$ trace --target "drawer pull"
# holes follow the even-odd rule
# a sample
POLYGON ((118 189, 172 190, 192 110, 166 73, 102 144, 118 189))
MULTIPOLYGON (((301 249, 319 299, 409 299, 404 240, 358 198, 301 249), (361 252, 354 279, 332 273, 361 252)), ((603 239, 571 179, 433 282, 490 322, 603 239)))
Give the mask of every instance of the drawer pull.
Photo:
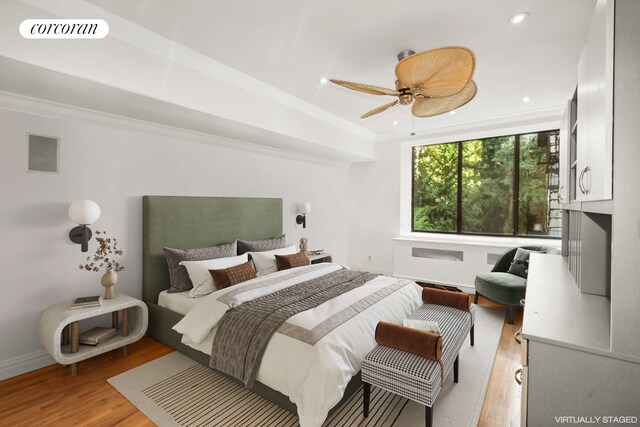
POLYGON ((520 300, 520 305, 523 309, 525 306, 525 300, 524 298, 520 300))
POLYGON ((514 335, 514 337, 515 341, 519 344, 521 344, 521 338, 520 338, 522 334, 522 329, 520 328, 514 335))
POLYGON ((584 177, 586 173, 590 171, 590 167, 588 166, 584 168, 583 168, 580 174, 578 181, 579 188, 582 193, 586 195, 590 192, 587 188, 584 183, 584 177))
POLYGON ((518 368, 515 372, 514 378, 515 376, 515 380, 520 386, 522 383, 522 368, 518 368))

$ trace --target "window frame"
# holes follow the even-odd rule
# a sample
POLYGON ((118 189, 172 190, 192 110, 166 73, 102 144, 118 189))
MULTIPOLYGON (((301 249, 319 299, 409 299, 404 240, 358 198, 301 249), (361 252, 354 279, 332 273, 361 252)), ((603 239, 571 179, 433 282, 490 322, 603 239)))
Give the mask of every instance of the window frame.
MULTIPOLYGON (((518 234, 519 225, 520 191, 520 136, 546 132, 557 132, 560 138, 560 128, 551 128, 553 129, 525 131, 525 132, 501 134, 479 138, 467 138, 462 140, 429 144, 411 146, 411 186, 410 190, 411 206, 411 233, 417 233, 440 234, 470 236, 483 236, 509 238, 526 238, 550 240, 561 240, 561 236, 539 235, 518 234), (493 139, 504 137, 514 137, 513 197, 513 212, 512 217, 513 225, 511 234, 483 233, 478 233, 462 232, 462 195, 463 143, 468 141, 493 139), (458 148, 457 175, 457 198, 456 221, 456 231, 442 231, 416 230, 414 227, 415 213, 414 194, 415 188, 414 169, 416 152, 416 148, 427 146, 445 145, 446 144, 457 144, 458 148)), ((558 170, 562 167, 560 159, 558 161, 558 170)), ((559 145, 563 142, 559 140, 559 145)))

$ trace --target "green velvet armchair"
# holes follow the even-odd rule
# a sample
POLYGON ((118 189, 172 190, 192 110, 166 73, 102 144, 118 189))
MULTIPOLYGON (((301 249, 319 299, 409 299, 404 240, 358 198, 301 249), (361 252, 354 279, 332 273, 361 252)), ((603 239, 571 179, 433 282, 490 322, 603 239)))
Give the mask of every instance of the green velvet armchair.
MULTIPOLYGON (((508 323, 513 325, 515 308, 519 307, 521 299, 525 298, 526 286, 526 278, 514 274, 508 273, 510 267, 518 247, 509 250, 502 254, 491 271, 478 274, 475 279, 475 303, 479 302, 477 297, 482 296, 489 300, 506 306, 508 310, 508 323)), ((521 246, 522 249, 550 254, 559 254, 558 250, 554 248, 545 246, 521 246)))

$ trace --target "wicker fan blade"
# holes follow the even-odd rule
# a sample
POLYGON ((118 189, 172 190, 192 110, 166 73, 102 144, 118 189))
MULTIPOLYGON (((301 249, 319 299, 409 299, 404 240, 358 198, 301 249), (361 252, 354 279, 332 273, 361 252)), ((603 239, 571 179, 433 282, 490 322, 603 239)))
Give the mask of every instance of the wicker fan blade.
POLYGON ((384 111, 398 104, 399 100, 396 100, 392 102, 384 105, 368 112, 362 115, 361 118, 363 119, 379 113, 384 111))
POLYGON ((356 83, 333 79, 329 79, 332 83, 357 91, 370 94, 377 95, 382 95, 397 96, 399 93, 395 90, 379 87, 375 86, 356 83))
POLYGON ((415 54, 402 59, 396 66, 395 73, 401 83, 410 89, 418 88, 420 94, 426 97, 442 97, 454 95, 461 91, 473 76, 475 65, 475 56, 472 51, 464 47, 444 47, 415 54))
POLYGON ((416 98, 412 106, 412 112, 415 117, 430 117, 445 113, 460 107, 464 105, 473 99, 477 92, 477 87, 474 81, 470 80, 462 91, 454 95, 440 98, 426 98, 419 96, 416 98))

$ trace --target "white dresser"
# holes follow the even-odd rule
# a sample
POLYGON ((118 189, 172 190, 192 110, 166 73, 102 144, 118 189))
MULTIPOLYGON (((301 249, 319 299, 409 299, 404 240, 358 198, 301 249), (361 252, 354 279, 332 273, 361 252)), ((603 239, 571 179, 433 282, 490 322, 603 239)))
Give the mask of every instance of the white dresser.
POLYGON ((612 352, 610 341, 610 297, 580 293, 568 271, 566 258, 558 255, 532 254, 527 287, 522 334, 522 409, 522 426, 548 426, 562 423, 562 417, 586 417, 596 421, 595 417, 618 416, 640 416, 640 358, 612 352))

